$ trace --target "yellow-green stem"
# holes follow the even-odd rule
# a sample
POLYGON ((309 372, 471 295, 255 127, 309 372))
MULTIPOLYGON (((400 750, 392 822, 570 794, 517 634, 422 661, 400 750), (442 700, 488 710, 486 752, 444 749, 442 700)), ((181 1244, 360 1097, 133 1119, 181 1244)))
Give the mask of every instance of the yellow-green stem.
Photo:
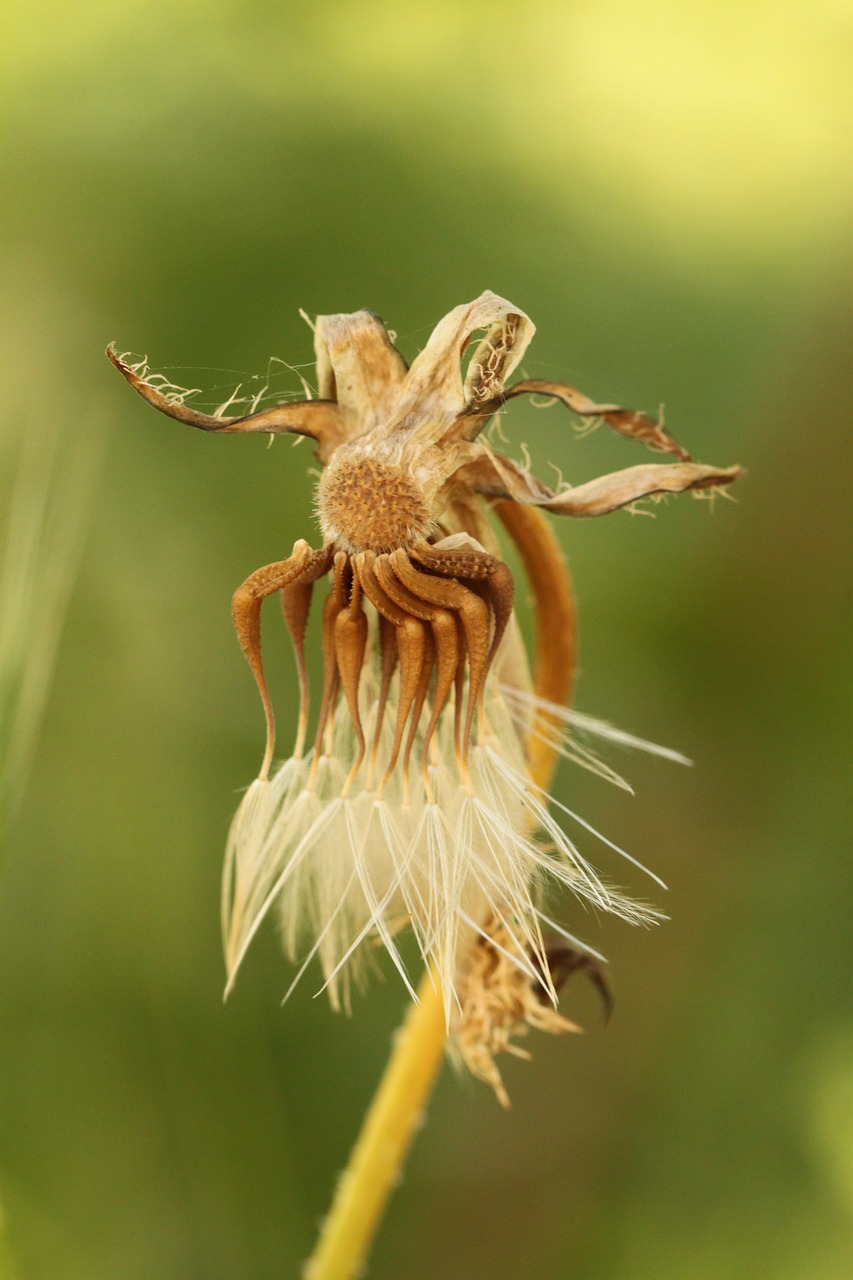
POLYGON ((304 1271, 305 1280, 351 1280, 357 1273, 368 1252, 388 1198, 418 1126, 443 1057, 445 1038, 445 1014, 440 985, 430 972, 424 976, 418 992, 419 1002, 413 1005, 397 1035, 392 1054, 334 1198, 316 1248, 304 1271))
MULTIPOLYGON (((444 1055, 446 1032, 443 996, 437 976, 429 971, 421 981, 418 996, 396 1038, 392 1053, 320 1233, 316 1247, 304 1270, 304 1280, 352 1280, 359 1274, 421 1118, 444 1055)), ((553 534, 540 511, 501 502, 496 511, 519 549, 534 597, 536 636, 534 691, 554 703, 568 698, 574 673, 575 651, 575 613, 567 569, 553 534)), ((528 753, 530 775, 536 786, 547 787, 556 761, 556 751, 531 734, 528 753)))

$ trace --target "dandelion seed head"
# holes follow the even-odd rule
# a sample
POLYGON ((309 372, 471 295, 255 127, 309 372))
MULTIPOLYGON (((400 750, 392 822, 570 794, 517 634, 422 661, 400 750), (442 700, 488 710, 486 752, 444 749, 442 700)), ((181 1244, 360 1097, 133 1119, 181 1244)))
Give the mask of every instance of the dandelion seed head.
POLYGON ((348 1010, 384 952, 413 999, 416 992, 400 944, 409 929, 442 997, 459 1058, 507 1101, 493 1058, 502 1051, 524 1055, 516 1040, 531 1027, 556 1032, 577 1029, 558 1012, 549 941, 554 929, 590 965, 596 958, 544 912, 554 893, 638 925, 659 921, 658 910, 629 896, 597 870, 586 851, 589 841, 635 861, 547 792, 546 763, 561 754, 626 789, 628 784, 589 746, 589 737, 671 754, 563 709, 572 681, 575 615, 561 559, 534 511, 589 518, 686 490, 711 495, 740 476, 740 469, 698 466, 657 420, 617 405, 597 404, 569 385, 534 379, 507 384, 535 332, 529 317, 508 301, 488 292, 445 315, 409 368, 382 321, 370 311, 316 317, 314 332, 317 395, 260 408, 261 397, 237 392, 211 416, 187 404, 191 394, 109 348, 110 359, 144 399, 170 417, 208 432, 308 435, 322 467, 315 497, 322 547, 298 540, 290 557, 252 573, 233 596, 234 625, 262 697, 268 735, 259 777, 244 794, 228 835, 223 881, 222 927, 229 991, 253 938, 269 915, 277 916, 285 954, 298 967, 288 994, 315 963, 333 1007, 348 1010), (576 486, 566 484, 558 467, 555 489, 533 475, 526 449, 519 464, 493 450, 486 430, 512 398, 522 394, 565 406, 589 427, 603 425, 676 461, 638 466, 576 486), (301 700, 293 754, 274 769, 275 719, 261 654, 261 605, 278 594, 295 653, 301 700), (491 503, 521 552, 542 620, 533 680, 513 616, 514 582, 487 517, 491 503), (311 706, 305 631, 315 588, 328 581, 320 622, 323 676, 311 706), (569 836, 564 818, 579 828, 577 842, 569 836))

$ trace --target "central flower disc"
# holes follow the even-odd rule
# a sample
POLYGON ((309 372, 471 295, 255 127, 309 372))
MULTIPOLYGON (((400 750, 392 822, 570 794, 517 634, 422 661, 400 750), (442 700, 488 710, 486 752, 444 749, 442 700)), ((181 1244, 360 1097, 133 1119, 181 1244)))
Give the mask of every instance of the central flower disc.
POLYGON ((382 553, 410 544, 415 538, 424 536, 430 526, 429 512, 420 486, 397 466, 362 452, 354 456, 341 449, 321 476, 318 492, 318 512, 325 539, 352 554, 367 550, 382 553))

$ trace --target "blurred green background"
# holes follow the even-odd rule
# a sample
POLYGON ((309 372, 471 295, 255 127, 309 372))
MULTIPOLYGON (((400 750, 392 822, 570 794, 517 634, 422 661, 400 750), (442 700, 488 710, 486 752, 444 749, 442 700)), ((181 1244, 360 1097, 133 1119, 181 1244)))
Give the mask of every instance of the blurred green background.
MULTIPOLYGON (((666 878, 671 922, 648 934, 562 906, 563 918, 610 957, 617 1011, 602 1031, 592 991, 570 985, 562 1007, 588 1027, 583 1039, 533 1042, 534 1063, 506 1062, 513 1111, 504 1116, 487 1089, 446 1069, 372 1259, 371 1275, 387 1280, 646 1280, 831 1279, 846 1274, 853 1209, 853 1031, 847 922, 851 865, 844 831, 848 721, 843 616, 849 485, 843 227, 849 192, 843 144, 845 5, 784 0, 651 0, 274 4, 269 0, 13 1, 2 47, 2 501, 23 441, 98 461, 98 485, 57 493, 58 547, 84 506, 88 528, 29 785, 6 833, 0 919, 0 1182, 9 1276, 21 1280, 260 1280, 297 1277, 406 1003, 393 971, 346 1018, 333 1016, 308 979, 281 1010, 290 976, 270 927, 257 944, 226 1007, 218 933, 219 864, 229 816, 260 761, 263 717, 230 626, 229 595, 253 568, 288 553, 295 536, 314 538, 308 447, 201 435, 158 417, 129 392, 102 356, 112 338, 216 405, 240 382, 299 394, 298 366, 310 380, 311 336, 296 311, 378 310, 411 358, 444 312, 490 287, 526 309, 540 329, 523 367, 528 376, 566 378, 592 396, 657 410, 699 461, 749 468, 732 504, 672 500, 650 520, 626 515, 559 526, 581 601, 580 708, 689 753, 696 769, 617 759, 638 789, 632 799, 565 765, 556 793, 666 878)), ((527 442, 541 475, 553 461, 574 481, 645 459, 624 440, 574 437, 566 414, 517 405, 504 419, 515 453, 527 442)), ((270 670, 283 725, 296 706, 291 661, 284 640, 269 640, 270 670)), ((623 870, 589 842, 583 848, 614 876, 623 870)))

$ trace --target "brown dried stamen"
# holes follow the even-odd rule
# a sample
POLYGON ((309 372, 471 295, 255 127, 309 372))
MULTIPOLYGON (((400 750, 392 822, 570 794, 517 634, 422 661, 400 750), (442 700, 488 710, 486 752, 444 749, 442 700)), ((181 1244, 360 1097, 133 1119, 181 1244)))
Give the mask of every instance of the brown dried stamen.
POLYGON ((322 620, 322 648, 324 672, 322 694, 311 771, 307 786, 312 789, 316 784, 326 731, 330 723, 339 688, 340 680, 337 664, 335 637, 335 624, 337 616, 343 606, 336 592, 331 592, 324 602, 322 620))
POLYGON ((397 550, 390 557, 395 572, 402 583, 421 599, 455 612, 461 623, 467 650, 469 682, 468 702, 462 734, 461 753, 461 767, 463 779, 470 789, 468 752, 474 716, 487 667, 491 626, 488 606, 480 597, 457 581, 432 577, 415 569, 405 552, 397 550))
MULTIPOLYGON (((436 635, 434 620, 439 611, 433 606, 417 597, 403 585, 393 571, 389 557, 383 556, 376 561, 376 573, 383 590, 396 607, 407 616, 413 616, 430 626, 430 630, 424 632, 424 652, 420 677, 413 706, 410 730, 404 751, 402 765, 404 796, 408 799, 408 774, 410 757, 418 724, 429 687, 434 667, 439 659, 445 667, 448 647, 452 644, 455 652, 455 634, 452 641, 441 628, 436 635)), ((427 795, 431 797, 431 785, 425 768, 424 777, 427 795)))
POLYGON ((376 710, 376 717, 373 741, 368 761, 366 790, 371 791, 373 787, 385 713, 390 692, 391 684, 398 662, 398 654, 395 630, 394 626, 382 613, 378 613, 380 665, 381 674, 380 687, 376 710))
POLYGON ((330 550, 313 551, 305 541, 299 540, 294 546, 294 552, 288 560, 268 565, 256 571, 235 592, 232 603, 232 613, 239 640, 255 677, 263 703, 267 728, 266 746, 259 778, 267 779, 274 749, 275 735, 275 720, 261 655, 260 613, 264 599, 297 581, 311 581, 328 566, 330 550))
POLYGON ((368 623, 361 606, 361 589, 357 578, 354 574, 349 603, 338 611, 335 621, 335 646, 336 660, 342 687, 358 742, 356 756, 344 786, 342 794, 347 795, 364 758, 365 750, 365 740, 358 703, 358 689, 366 652, 368 623))
POLYGON ((478 550, 437 550, 429 544, 421 542, 412 547, 412 555, 421 565, 438 575, 460 579, 476 592, 482 583, 493 618, 493 632, 480 689, 480 721, 482 726, 482 704, 487 676, 511 618, 514 600, 514 581, 509 567, 496 557, 478 550))
POLYGON ((302 758, 308 722, 309 700, 309 684, 305 650, 305 635, 315 582, 327 573, 333 550, 328 548, 298 578, 281 589, 281 604, 283 617, 292 641, 296 660, 300 697, 300 706, 293 754, 294 758, 302 758))
POLYGON ((510 571, 499 559, 476 550, 436 550, 424 541, 416 543, 417 567, 400 547, 388 555, 365 550, 352 557, 329 547, 314 552, 305 542, 297 543, 290 559, 257 571, 234 595, 234 616, 240 640, 258 684, 267 721, 267 743, 260 777, 267 778, 274 745, 274 714, 261 658, 260 613, 263 598, 280 590, 283 615, 294 646, 300 690, 300 707, 294 755, 300 757, 306 737, 309 695, 305 647, 306 627, 314 581, 333 568, 333 587, 322 608, 323 683, 312 766, 307 785, 314 788, 339 697, 342 693, 356 738, 356 751, 341 795, 348 795, 367 755, 367 790, 372 789, 377 772, 384 719, 394 674, 399 669, 396 723, 390 753, 376 791, 380 798, 399 764, 405 803, 409 803, 409 763, 420 731, 421 774, 427 802, 435 801, 429 772, 430 750, 451 690, 456 689, 454 736, 459 776, 471 791, 468 754, 475 713, 482 721, 485 680, 511 615, 513 587, 510 571), (377 611, 380 685, 369 753, 359 703, 360 680, 369 655, 369 625, 364 609, 365 598, 377 611), (423 711, 427 710, 427 727, 422 731, 423 711))
MULTIPOLYGON (((416 696, 425 653, 425 628, 419 619, 410 615, 387 595, 379 581, 377 571, 381 558, 375 558, 371 552, 364 552, 356 557, 356 569, 366 595, 381 616, 393 625, 400 671, 397 720, 393 745, 389 762, 379 784, 378 795, 382 795, 396 765, 403 742, 407 720, 416 696)), ((382 729, 378 723, 377 736, 382 729)))

